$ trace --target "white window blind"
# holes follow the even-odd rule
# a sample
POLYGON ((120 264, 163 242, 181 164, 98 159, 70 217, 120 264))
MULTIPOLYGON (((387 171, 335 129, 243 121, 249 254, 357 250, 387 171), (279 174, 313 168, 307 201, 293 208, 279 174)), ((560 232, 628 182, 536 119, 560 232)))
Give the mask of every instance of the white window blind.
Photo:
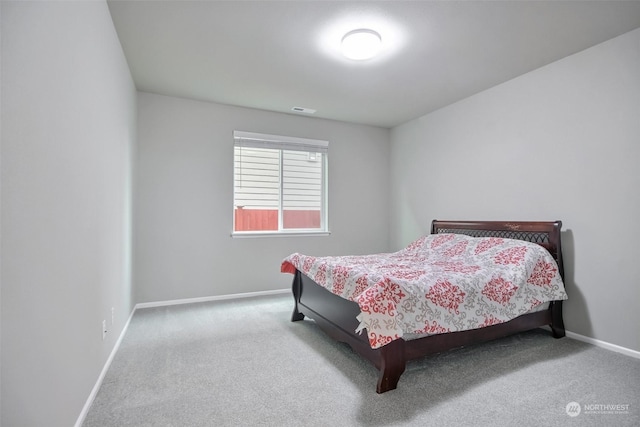
POLYGON ((326 199, 328 142, 321 140, 235 131, 234 136, 234 233, 257 232, 327 231, 327 206, 326 199))

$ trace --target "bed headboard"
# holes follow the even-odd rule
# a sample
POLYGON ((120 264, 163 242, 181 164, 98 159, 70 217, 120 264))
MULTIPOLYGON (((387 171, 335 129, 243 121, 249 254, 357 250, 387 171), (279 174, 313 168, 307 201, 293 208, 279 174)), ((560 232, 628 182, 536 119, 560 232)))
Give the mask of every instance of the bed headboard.
POLYGON ((450 221, 432 220, 431 234, 448 233, 464 234, 474 237, 498 237, 521 240, 536 243, 546 248, 555 259, 558 265, 559 271, 564 280, 564 274, 561 244, 561 233, 562 221, 550 221, 546 222, 542 221, 533 222, 519 221, 450 221))

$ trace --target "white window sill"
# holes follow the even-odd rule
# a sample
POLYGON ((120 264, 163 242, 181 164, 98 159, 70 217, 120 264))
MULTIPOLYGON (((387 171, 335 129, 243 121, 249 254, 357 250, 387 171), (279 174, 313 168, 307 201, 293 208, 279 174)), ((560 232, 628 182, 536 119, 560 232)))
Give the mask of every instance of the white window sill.
POLYGON ((328 236, 332 233, 329 231, 283 231, 279 232, 235 232, 231 233, 231 238, 250 238, 273 237, 311 237, 328 236))

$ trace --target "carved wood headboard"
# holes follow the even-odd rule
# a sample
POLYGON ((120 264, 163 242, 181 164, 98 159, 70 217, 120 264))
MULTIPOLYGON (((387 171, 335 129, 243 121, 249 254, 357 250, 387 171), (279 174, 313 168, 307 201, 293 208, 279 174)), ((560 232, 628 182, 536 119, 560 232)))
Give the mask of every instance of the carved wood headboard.
POLYGON ((446 233, 464 234, 474 237, 498 237, 521 240, 536 243, 546 248, 554 258, 558 264, 559 272, 564 280, 564 272, 562 256, 561 239, 561 233, 562 221, 535 221, 531 222, 527 221, 449 221, 433 220, 431 227, 431 234, 446 233))

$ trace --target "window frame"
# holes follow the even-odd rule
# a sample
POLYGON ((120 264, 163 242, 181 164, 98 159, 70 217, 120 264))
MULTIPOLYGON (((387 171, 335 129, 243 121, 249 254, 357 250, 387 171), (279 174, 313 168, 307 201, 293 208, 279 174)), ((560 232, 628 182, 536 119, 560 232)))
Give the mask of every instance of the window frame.
POLYGON ((328 161, 329 141, 322 140, 242 131, 233 131, 234 144, 233 157, 233 178, 232 229, 231 236, 235 238, 252 237, 295 236, 325 236, 330 234, 328 216, 329 209, 328 204, 328 161), (236 230, 236 177, 236 164, 237 156, 236 147, 259 148, 263 149, 278 150, 280 160, 278 166, 278 230, 236 230), (320 222, 320 228, 284 228, 284 182, 283 177, 285 169, 283 159, 285 151, 295 151, 309 153, 322 153, 321 160, 320 222))

